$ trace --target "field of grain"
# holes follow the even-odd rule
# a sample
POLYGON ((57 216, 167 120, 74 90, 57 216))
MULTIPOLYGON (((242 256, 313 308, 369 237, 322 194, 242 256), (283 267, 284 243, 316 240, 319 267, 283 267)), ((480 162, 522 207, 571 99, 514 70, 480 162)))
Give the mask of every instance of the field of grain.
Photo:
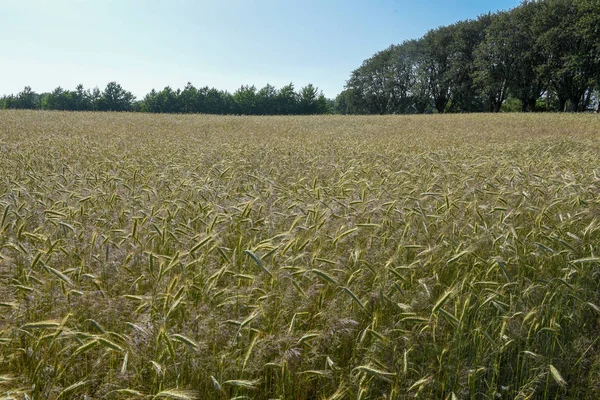
POLYGON ((5 399, 404 399, 600 398, 600 117, 591 115, 478 115, 355 117, 239 117, 4 111, 0 113, 0 398, 5 399))

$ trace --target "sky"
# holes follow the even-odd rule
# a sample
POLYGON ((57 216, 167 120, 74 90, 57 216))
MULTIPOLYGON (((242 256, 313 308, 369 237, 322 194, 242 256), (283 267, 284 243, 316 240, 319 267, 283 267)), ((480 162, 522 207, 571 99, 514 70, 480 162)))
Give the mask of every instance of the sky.
POLYGON ((198 87, 208 86, 232 92, 242 85, 255 85, 259 88, 269 83, 279 88, 291 82, 297 89, 311 82, 330 98, 334 98, 343 88, 352 71, 373 54, 391 45, 423 36, 428 30, 487 13, 519 6, 520 0, 278 0, 0 0, 0 94, 16 94, 28 86, 38 93, 50 91, 59 86, 72 91, 80 83, 86 88, 104 88, 109 81, 116 81, 140 99, 153 88, 159 90, 165 87, 182 88, 189 82, 198 87))

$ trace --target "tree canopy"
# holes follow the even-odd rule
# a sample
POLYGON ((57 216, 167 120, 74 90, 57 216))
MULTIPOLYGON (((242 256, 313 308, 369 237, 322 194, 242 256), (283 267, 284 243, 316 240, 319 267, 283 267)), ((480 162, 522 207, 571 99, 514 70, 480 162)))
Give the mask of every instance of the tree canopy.
POLYGON ((582 111, 600 109, 600 0, 541 0, 537 1, 524 1, 515 9, 481 16, 475 20, 468 20, 430 30, 422 38, 393 45, 365 60, 361 66, 352 72, 344 90, 337 98, 335 108, 339 113, 371 114, 445 112, 499 112, 508 97, 520 102, 522 111, 582 111))
POLYGON ((97 88, 85 90, 81 84, 72 91, 58 87, 49 93, 38 94, 28 86, 19 94, 0 97, 0 108, 90 111, 133 111, 155 113, 194 113, 260 115, 298 115, 323 114, 331 112, 329 103, 320 90, 311 83, 297 91, 291 83, 279 89, 269 84, 259 90, 254 86, 243 85, 232 94, 206 86, 197 89, 189 82, 183 90, 166 87, 159 91, 153 89, 140 100, 136 101, 135 96, 116 82, 109 82, 103 91, 97 88))

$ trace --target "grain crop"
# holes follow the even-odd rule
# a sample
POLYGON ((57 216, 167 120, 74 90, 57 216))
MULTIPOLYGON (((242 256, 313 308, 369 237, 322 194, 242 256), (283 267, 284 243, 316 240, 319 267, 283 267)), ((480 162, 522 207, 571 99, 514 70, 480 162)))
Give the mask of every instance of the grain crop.
POLYGON ((1 111, 0 116, 0 397, 10 399, 465 399, 600 399, 600 117, 570 114, 264 117, 1 111))

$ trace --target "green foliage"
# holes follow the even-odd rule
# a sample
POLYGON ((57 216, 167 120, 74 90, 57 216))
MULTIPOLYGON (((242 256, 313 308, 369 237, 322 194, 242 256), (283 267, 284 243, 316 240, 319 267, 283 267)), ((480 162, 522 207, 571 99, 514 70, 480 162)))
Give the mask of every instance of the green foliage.
POLYGON ((339 94, 338 95, 335 100, 332 109, 334 113, 339 114, 345 115, 348 114, 349 110, 348 88, 339 94))
POLYGON ((290 83, 280 89, 277 95, 278 114, 285 115, 291 115, 295 114, 298 106, 298 96, 292 83, 290 83))
POLYGON ((278 93, 275 87, 269 84, 266 85, 266 86, 259 90, 256 95, 257 99, 257 107, 260 112, 265 115, 274 115, 278 114, 278 108, 277 95, 278 93))
POLYGON ((537 99, 543 96, 557 97, 553 110, 585 111, 596 107, 593 94, 600 86, 600 0, 547 0, 542 1, 525 1, 513 10, 484 15, 473 21, 464 21, 431 30, 419 40, 406 42, 377 53, 352 72, 344 93, 344 112, 358 114, 423 113, 433 106, 438 113, 449 112, 500 111, 509 94, 521 102, 520 111, 537 111, 537 99), (411 99, 414 107, 406 107, 407 99, 411 99))
POLYGON ((109 82, 97 101, 98 105, 98 110, 103 111, 132 111, 135 98, 132 93, 127 91, 115 82, 109 82))
POLYGON ((430 31, 423 37, 422 44, 424 51, 423 65, 428 82, 430 95, 434 106, 438 113, 444 113, 451 98, 451 70, 452 44, 454 41, 454 34, 455 26, 447 26, 438 28, 430 31))
POLYGON ((394 79, 393 72, 394 65, 393 61, 394 51, 394 46, 382 51, 377 53, 369 59, 364 61, 361 67, 353 72, 347 84, 350 96, 348 97, 353 113, 360 113, 381 114, 392 113, 395 108, 393 91, 394 92, 397 85, 405 81, 394 79))
POLYGON ((481 92, 488 104, 488 112, 499 112, 504 101, 507 97, 509 92, 509 84, 520 71, 515 67, 515 54, 514 41, 516 37, 513 31, 513 12, 503 12, 494 16, 491 23, 485 30, 485 38, 478 46, 475 51, 476 55, 475 62, 474 83, 479 86, 481 92))
POLYGON ((477 112, 485 110, 485 101, 482 96, 475 83, 475 78, 476 66, 475 62, 476 56, 476 49, 483 40, 485 30, 491 22, 491 15, 484 15, 475 20, 469 20, 456 23, 453 27, 453 39, 450 45, 451 46, 450 67, 447 73, 447 78, 450 83, 450 92, 451 96, 447 110, 451 112, 477 112))
POLYGON ((15 97, 15 95, 4 96, 0 101, 1 108, 8 109, 37 109, 41 108, 42 102, 42 96, 39 94, 33 91, 31 87, 27 86, 22 90, 24 91, 18 93, 15 97))
POLYGON ((97 88, 85 91, 82 85, 78 85, 75 91, 69 91, 59 87, 50 93, 36 94, 29 86, 17 95, 0 97, 0 109, 15 108, 28 109, 88 111, 128 111, 158 113, 193 113, 216 114, 273 115, 327 114, 331 111, 333 102, 325 98, 321 91, 311 84, 296 92, 292 83, 278 90, 269 84, 258 91, 255 86, 242 86, 233 94, 208 87, 196 88, 189 81, 183 90, 166 87, 160 91, 153 89, 140 101, 135 101, 135 97, 115 82, 110 82, 102 92, 97 88))
POLYGON ((502 104, 500 111, 503 112, 516 112, 523 111, 522 108, 522 104, 520 100, 514 97, 508 96, 508 97, 502 104))
MULTIPOLYGON (((576 6, 576 0, 553 0, 540 3, 538 7, 538 12, 534 21, 539 35, 537 42, 547 61, 539 67, 541 73, 555 92, 559 100, 559 107, 561 111, 565 110, 569 101, 571 111, 579 111, 585 94, 588 89, 594 74, 595 57, 593 52, 594 42, 585 39, 586 32, 580 29, 581 10, 576 6)), ((595 10, 596 15, 600 10, 595 10)))
POLYGON ((329 112, 329 106, 325 97, 318 89, 311 84, 309 84, 301 89, 298 98, 298 114, 310 115, 325 114, 329 112))
POLYGON ((255 86, 242 85, 233 95, 233 98, 236 105, 236 113, 244 115, 254 115, 258 114, 257 94, 257 90, 255 86))
POLYGON ((53 110, 70 110, 75 108, 72 97, 70 92, 64 91, 61 87, 57 87, 54 91, 47 95, 43 97, 42 102, 42 109, 53 110))
POLYGON ((536 102, 548 89, 549 83, 540 72, 539 66, 543 65, 548 61, 547 57, 541 49, 537 41, 541 34, 533 21, 536 17, 537 5, 533 3, 526 3, 511 12, 511 20, 512 34, 507 39, 507 45, 511 50, 511 54, 513 61, 513 67, 516 72, 511 77, 508 82, 509 90, 513 96, 521 101, 521 111, 536 111, 536 102))
POLYGON ((293 83, 278 89, 269 84, 259 90, 254 86, 243 85, 232 94, 212 88, 205 87, 197 89, 189 82, 183 91, 175 91, 168 87, 159 92, 152 90, 140 103, 140 111, 156 113, 195 113, 218 114, 267 115, 325 114, 329 112, 329 105, 327 100, 317 88, 310 84, 298 93, 295 93, 293 83))

